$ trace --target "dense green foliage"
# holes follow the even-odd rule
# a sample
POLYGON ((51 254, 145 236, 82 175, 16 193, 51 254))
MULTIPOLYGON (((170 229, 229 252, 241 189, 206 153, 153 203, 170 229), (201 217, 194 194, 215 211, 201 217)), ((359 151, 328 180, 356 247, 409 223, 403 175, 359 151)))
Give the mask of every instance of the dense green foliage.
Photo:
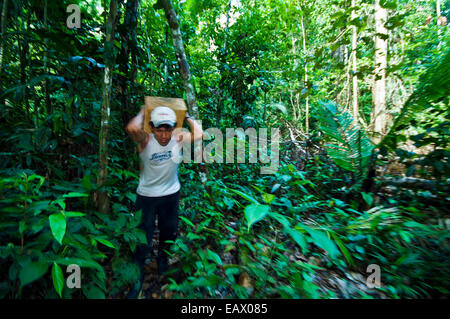
MULTIPOLYGON (((380 1, 388 10, 389 49, 387 77, 388 133, 378 145, 371 141, 370 127, 374 46, 373 1, 358 1, 354 9, 349 1, 238 1, 239 5, 225 0, 173 1, 180 25, 204 128, 251 127, 277 127, 281 130, 280 161, 276 174, 260 175, 260 163, 227 164, 181 163, 180 234, 172 246, 171 270, 156 291, 147 291, 149 298, 438 298, 449 297, 449 128, 449 27, 437 25, 433 1, 380 1), (358 27, 358 67, 360 120, 351 117, 350 62, 351 26, 358 27), (380 265, 382 286, 371 289, 366 286, 369 264, 380 265), (399 177, 412 177, 412 183, 389 183, 399 177), (228 26, 226 20, 229 3, 233 3, 228 26), (307 119, 305 106, 307 97, 311 111, 307 119), (351 11, 356 10, 359 18, 351 19, 351 11), (309 74, 305 83, 305 64, 309 74), (302 31, 307 35, 304 47, 302 31)), ((125 124, 139 111, 145 95, 183 97, 184 91, 164 11, 154 8, 155 1, 138 1, 134 12, 130 1, 119 1, 119 14, 114 40, 113 94, 110 125, 108 177, 106 185, 97 185, 100 122, 105 63, 111 50, 104 49, 106 13, 100 1, 25 1, 7 1, 6 28, 1 37, 2 48, 0 106, 0 298, 123 298, 137 274, 130 260, 133 250, 146 239, 138 227, 142 212, 133 210, 138 182, 139 161, 135 147, 124 131, 125 124), (66 25, 68 4, 78 3, 82 13, 81 28, 69 29, 66 25), (66 266, 78 263, 82 274, 80 289, 66 287, 66 266), (96 204, 98 190, 106 191, 110 199, 110 214, 99 214, 96 204)), ((442 16, 449 15, 450 1, 442 1, 442 16)))

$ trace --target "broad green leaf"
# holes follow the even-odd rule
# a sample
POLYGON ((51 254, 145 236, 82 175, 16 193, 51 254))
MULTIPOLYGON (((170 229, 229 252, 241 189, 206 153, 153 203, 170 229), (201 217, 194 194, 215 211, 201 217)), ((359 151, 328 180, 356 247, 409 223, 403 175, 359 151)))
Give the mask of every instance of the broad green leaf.
POLYGON ((27 264, 20 270, 19 276, 20 282, 22 287, 40 278, 47 272, 48 268, 48 264, 43 262, 31 262, 27 264))
POLYGON ((249 231, 252 225, 262 219, 269 213, 270 209, 270 207, 266 205, 255 204, 251 204, 246 207, 244 213, 247 220, 248 226, 248 231, 249 231))
POLYGON ((326 251, 327 251, 331 258, 335 258, 340 255, 340 253, 336 245, 332 240, 328 238, 327 233, 327 232, 320 230, 315 229, 308 227, 305 225, 300 225, 300 227, 304 229, 309 233, 312 238, 314 244, 315 244, 326 251))
POLYGON ((259 202, 257 200, 250 196, 240 191, 232 189, 229 189, 239 195, 245 199, 246 199, 253 203, 254 204, 259 204, 259 202))
POLYGON ((278 213, 273 213, 273 212, 269 214, 269 216, 277 221, 282 225, 285 227, 290 228, 290 223, 288 219, 285 216, 278 213))
POLYGON ((301 248, 303 253, 309 252, 308 251, 308 249, 306 240, 304 234, 295 229, 287 228, 285 228, 286 231, 292 238, 300 247, 301 248))
POLYGON ((209 249, 207 249, 207 253, 206 257, 211 260, 215 262, 219 265, 221 265, 223 264, 221 259, 219 255, 218 254, 214 252, 209 249))
POLYGON ((53 214, 49 216, 49 221, 51 230, 54 237, 60 244, 62 244, 62 240, 65 234, 66 228, 66 220, 65 218, 62 214, 58 213, 57 214, 53 214))
POLYGON ((52 270, 52 278, 55 290, 62 299, 62 292, 64 285, 64 278, 63 273, 61 268, 57 263, 53 263, 52 270))
POLYGON ((96 262, 92 260, 88 260, 75 257, 70 258, 66 257, 67 258, 60 258, 54 261, 59 264, 67 266, 73 264, 75 264, 81 267, 93 268, 98 270, 102 272, 104 271, 101 265, 96 262))

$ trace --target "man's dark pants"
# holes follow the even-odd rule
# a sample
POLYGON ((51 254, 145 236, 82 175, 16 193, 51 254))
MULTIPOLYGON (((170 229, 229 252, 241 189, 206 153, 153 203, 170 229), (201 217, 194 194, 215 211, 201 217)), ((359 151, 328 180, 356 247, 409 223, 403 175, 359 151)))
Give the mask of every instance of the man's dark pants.
MULTIPOLYGON (((141 245, 136 248, 135 259, 141 271, 141 281, 143 280, 145 259, 147 258, 152 249, 152 245, 156 216, 158 219, 159 237, 158 254, 157 259, 159 267, 161 262, 167 262, 167 254, 164 250, 168 249, 169 244, 164 242, 168 240, 175 240, 177 236, 178 226, 178 217, 179 191, 170 195, 159 197, 148 197, 137 194, 135 206, 136 210, 142 210, 142 219, 139 228, 146 231, 147 245, 141 245)), ((162 271, 158 268, 158 272, 162 271)))

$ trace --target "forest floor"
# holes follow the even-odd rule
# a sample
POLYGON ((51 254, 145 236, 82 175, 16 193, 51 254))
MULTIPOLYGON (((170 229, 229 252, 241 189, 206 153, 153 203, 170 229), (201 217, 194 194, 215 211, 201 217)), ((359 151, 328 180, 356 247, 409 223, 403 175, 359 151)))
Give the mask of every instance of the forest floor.
MULTIPOLYGON (((373 289, 369 288, 363 275, 352 271, 339 273, 334 270, 326 270, 316 271, 313 277, 313 282, 323 293, 323 297, 326 297, 325 292, 330 291, 335 292, 336 298, 345 299, 361 298, 361 292, 376 299, 388 299, 389 297, 378 289, 373 289)), ((176 257, 169 259, 169 275, 158 275, 157 270, 156 257, 156 250, 153 250, 151 258, 146 259, 143 289, 139 298, 142 299, 171 299, 175 293, 168 288, 170 283, 169 276, 176 281, 180 281, 184 275, 176 269, 181 269, 181 261, 176 257)), ((217 291, 217 298, 234 298, 234 296, 227 296, 217 291)), ((126 298, 128 290, 122 292, 118 298, 126 298)), ((318 261, 304 259, 313 265, 318 261)), ((302 255, 298 257, 302 260, 302 255)))

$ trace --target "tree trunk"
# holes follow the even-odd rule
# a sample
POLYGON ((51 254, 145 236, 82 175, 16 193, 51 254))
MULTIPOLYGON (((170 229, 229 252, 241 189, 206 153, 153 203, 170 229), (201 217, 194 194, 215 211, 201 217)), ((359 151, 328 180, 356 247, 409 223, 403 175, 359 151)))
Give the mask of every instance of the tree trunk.
POLYGON ((8 0, 4 0, 3 3, 1 19, 1 28, 0 54, 0 73, 3 69, 3 60, 4 52, 3 54, 4 48, 4 42, 5 44, 4 38, 4 34, 6 30, 7 10, 8 0))
MULTIPOLYGON (((222 114, 223 100, 225 82, 223 78, 223 70, 220 72, 221 76, 221 80, 219 84, 218 99, 216 113, 216 126, 219 127, 220 125, 221 118, 222 114)), ((229 19, 231 7, 232 2, 229 0, 227 8, 226 19, 226 24, 225 29, 224 40, 223 53, 220 58, 221 62, 225 65, 227 64, 227 42, 229 26, 229 19)))
MULTIPOLYGON (((441 9, 440 0, 437 0, 436 3, 436 11, 437 21, 437 25, 440 25, 441 9)), ((438 28, 438 32, 439 34, 439 30, 438 28)))
MULTIPOLYGON (((358 107, 358 89, 357 66, 357 29, 355 25, 352 25, 352 82, 352 106, 353 116, 355 123, 359 123, 358 116, 359 112, 358 107)), ((355 8, 352 12, 351 17, 352 20, 356 18, 355 8)), ((356 0, 352 0, 351 6, 354 8, 356 5, 356 0)))
POLYGON ((188 64, 184 49, 184 44, 182 38, 180 29, 176 13, 170 0, 160 0, 162 5, 172 33, 173 41, 178 64, 182 78, 185 91, 186 97, 189 113, 197 119, 199 118, 198 108, 195 94, 194 87, 191 82, 191 76, 189 64, 188 64))
POLYGON ((442 45, 441 36, 441 28, 439 27, 440 25, 445 26, 446 26, 447 22, 446 23, 446 19, 445 15, 443 18, 441 15, 441 4, 440 0, 437 0, 436 3, 436 8, 437 26, 437 32, 438 40, 439 40, 437 48, 440 49, 441 49, 442 45))
MULTIPOLYGON (((305 133, 309 135, 309 97, 307 94, 305 101, 305 133)), ((305 57, 306 57, 306 33, 303 20, 303 14, 301 17, 302 39, 303 37, 303 49, 305 57)), ((304 70, 305 75, 304 76, 304 86, 308 91, 308 76, 307 61, 305 61, 304 70)))
POLYGON ((380 141, 386 130, 386 77, 387 55, 387 30, 384 25, 387 20, 387 10, 380 6, 380 0, 375 0, 375 43, 374 74, 373 97, 372 127, 373 135, 373 140, 376 144, 380 141))
MULTIPOLYGON (((0 74, 3 74, 3 69, 4 51, 4 47, 5 39, 4 34, 6 31, 7 10, 7 8, 8 0, 4 0, 3 3, 1 16, 0 29, 1 34, 0 35, 0 74)), ((0 101, 0 105, 4 105, 5 103, 5 99, 1 97, 0 101)))
POLYGON ((27 54, 29 51, 29 45, 27 37, 27 32, 29 24, 29 13, 27 19, 26 17, 27 23, 27 27, 25 27, 24 22, 24 16, 22 11, 21 20, 21 27, 22 35, 23 39, 18 41, 19 47, 20 76, 20 82, 23 88, 23 94, 22 99, 23 99, 26 117, 26 121, 29 122, 31 117, 30 116, 30 105, 28 97, 29 95, 29 91, 27 83, 27 67, 28 63, 27 54))
POLYGON ((134 75, 133 68, 130 73, 129 60, 130 52, 135 52, 135 32, 137 24, 137 20, 136 16, 137 12, 137 0, 127 0, 126 6, 124 22, 121 29, 121 51, 118 60, 120 74, 118 86, 120 94, 118 95, 121 102, 122 118, 123 126, 125 127, 129 120, 128 111, 130 110, 129 103, 129 87, 134 87, 134 75))
MULTIPOLYGON (((47 110, 47 115, 50 115, 52 113, 52 109, 48 84, 48 79, 44 79, 44 86, 45 104, 46 112, 47 110)), ((47 43, 48 41, 46 36, 44 40, 45 48, 43 61, 44 63, 44 73, 48 74, 47 65, 48 48, 47 43)), ((44 5, 44 27, 46 31, 47 29, 47 14, 48 2, 49 1, 45 0, 44 5)))
MULTIPOLYGON (((164 82, 167 86, 168 82, 168 62, 167 55, 165 55, 164 58, 164 82)), ((167 47, 168 41, 168 36, 169 30, 168 32, 168 27, 166 27, 165 34, 165 40, 164 42, 166 47, 167 47)))
MULTIPOLYGON (((114 34, 117 12, 117 0, 111 0, 109 14, 106 24, 106 33, 104 54, 105 64, 105 71, 104 76, 103 91, 100 135, 99 142, 99 159, 100 167, 97 180, 97 183, 100 187, 104 185, 107 179, 108 154, 107 141, 109 137, 110 117, 110 108, 112 89, 112 75, 114 64, 114 34)), ((104 189, 98 192, 97 202, 100 213, 107 213, 109 210, 109 198, 107 193, 104 189)))

